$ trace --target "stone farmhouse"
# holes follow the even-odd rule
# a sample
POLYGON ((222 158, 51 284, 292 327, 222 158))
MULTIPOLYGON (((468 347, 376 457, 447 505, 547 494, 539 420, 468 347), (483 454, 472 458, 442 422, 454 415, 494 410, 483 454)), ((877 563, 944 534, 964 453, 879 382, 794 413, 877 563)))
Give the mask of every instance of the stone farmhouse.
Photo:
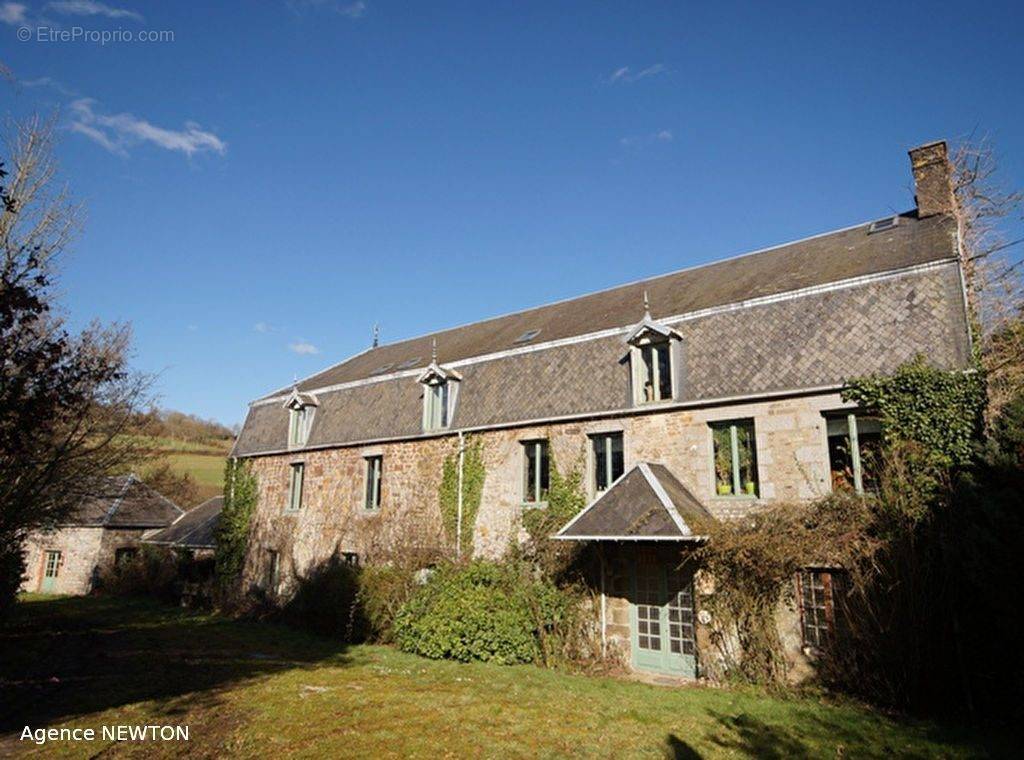
POLYGON ((146 534, 170 524, 184 514, 184 510, 131 475, 109 479, 103 493, 83 500, 70 519, 53 530, 32 533, 26 541, 26 575, 21 586, 21 591, 57 594, 80 595, 89 593, 103 572, 133 558, 138 552, 146 534))
MULTIPOLYGON (((600 592, 602 636, 637 669, 692 677, 713 670, 702 594, 713 592, 680 566, 680 554, 702 538, 693 527, 705 518, 734 519, 773 501, 812 499, 837 488, 872 488, 871 452, 881 431, 870 410, 856 408, 840 399, 846 378, 891 371, 920 354, 941 369, 968 369, 971 345, 946 143, 939 141, 910 150, 917 207, 795 242, 364 351, 295 384, 252 402, 232 455, 250 460, 259 491, 244 577, 272 594, 285 595, 309 567, 338 552, 354 562, 386 561, 394 552, 449 548, 438 503, 443 461, 471 439, 481 444, 485 473, 481 503, 469 530, 475 556, 494 557, 523 535, 522 519, 527 510, 544 509, 552 460, 561 468, 578 461, 585 470, 590 505, 558 532, 557 539, 584 542, 602 558, 592 584, 600 592)), ((778 617, 789 657, 799 664, 826 640, 832 627, 832 569, 818 566, 795 577, 795 603, 778 617)))

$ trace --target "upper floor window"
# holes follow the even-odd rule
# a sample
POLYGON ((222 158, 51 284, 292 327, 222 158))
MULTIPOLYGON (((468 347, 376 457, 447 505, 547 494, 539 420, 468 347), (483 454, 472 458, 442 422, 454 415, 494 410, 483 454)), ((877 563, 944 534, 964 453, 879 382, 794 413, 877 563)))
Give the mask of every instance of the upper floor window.
POLYGON ((366 482, 364 504, 364 508, 371 511, 380 510, 382 498, 382 480, 383 458, 381 455, 373 455, 365 458, 366 464, 366 482))
POLYGON ((832 490, 851 489, 858 493, 873 490, 877 487, 877 468, 881 445, 881 425, 878 418, 859 412, 841 412, 826 414, 826 423, 832 490))
POLYGON ((540 504, 547 500, 550 482, 548 440, 543 440, 523 441, 524 461, 523 492, 523 502, 530 504, 540 504))
POLYGON ((292 448, 305 446, 308 440, 317 403, 316 399, 312 394, 300 393, 294 387, 291 394, 285 405, 289 412, 288 439, 288 447, 292 448))
POLYGON ((591 436, 592 487, 595 494, 605 491, 616 480, 624 473, 624 457, 623 436, 621 432, 598 434, 591 436))
POLYGON ((743 419, 711 423, 713 447, 713 464, 716 494, 720 496, 740 496, 757 497, 759 490, 754 423, 753 419, 743 419))
POLYGON ((299 462, 290 464, 289 495, 287 509, 293 511, 300 509, 302 505, 304 478, 304 463, 299 462))

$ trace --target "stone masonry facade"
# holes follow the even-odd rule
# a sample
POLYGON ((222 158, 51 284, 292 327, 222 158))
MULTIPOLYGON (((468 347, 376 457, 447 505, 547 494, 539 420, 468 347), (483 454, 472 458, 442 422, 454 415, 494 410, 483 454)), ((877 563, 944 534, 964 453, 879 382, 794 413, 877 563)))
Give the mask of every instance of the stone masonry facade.
POLYGON ((26 575, 20 589, 25 592, 37 592, 42 590, 47 551, 61 551, 61 564, 51 592, 58 594, 81 595, 91 592, 101 574, 113 567, 117 549, 127 547, 136 548, 140 546, 145 529, 117 528, 94 526, 68 526, 45 532, 31 534, 25 544, 26 556, 26 575))

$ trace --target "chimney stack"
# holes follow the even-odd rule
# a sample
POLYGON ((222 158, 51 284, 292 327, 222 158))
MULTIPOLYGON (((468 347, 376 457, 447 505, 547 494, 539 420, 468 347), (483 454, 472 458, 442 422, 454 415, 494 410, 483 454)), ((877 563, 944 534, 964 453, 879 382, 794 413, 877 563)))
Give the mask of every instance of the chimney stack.
POLYGON ((919 219, 942 213, 952 213, 955 205, 952 182, 952 167, 948 158, 947 143, 943 140, 922 145, 908 151, 911 161, 915 184, 915 197, 919 219))

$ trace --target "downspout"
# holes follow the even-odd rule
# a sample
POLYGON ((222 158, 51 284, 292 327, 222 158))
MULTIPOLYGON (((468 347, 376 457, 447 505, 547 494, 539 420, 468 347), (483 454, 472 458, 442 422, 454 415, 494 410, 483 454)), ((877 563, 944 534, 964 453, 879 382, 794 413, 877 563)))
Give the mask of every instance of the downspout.
POLYGON ((601 637, 602 659, 607 659, 607 606, 605 585, 606 571, 604 552, 603 546, 599 545, 598 551, 600 563, 600 584, 601 596, 600 600, 601 618, 601 637))
POLYGON ((458 479, 456 535, 456 558, 461 560, 462 515, 463 517, 463 476, 464 454, 465 447, 464 438, 464 433, 460 430, 458 434, 458 479))

